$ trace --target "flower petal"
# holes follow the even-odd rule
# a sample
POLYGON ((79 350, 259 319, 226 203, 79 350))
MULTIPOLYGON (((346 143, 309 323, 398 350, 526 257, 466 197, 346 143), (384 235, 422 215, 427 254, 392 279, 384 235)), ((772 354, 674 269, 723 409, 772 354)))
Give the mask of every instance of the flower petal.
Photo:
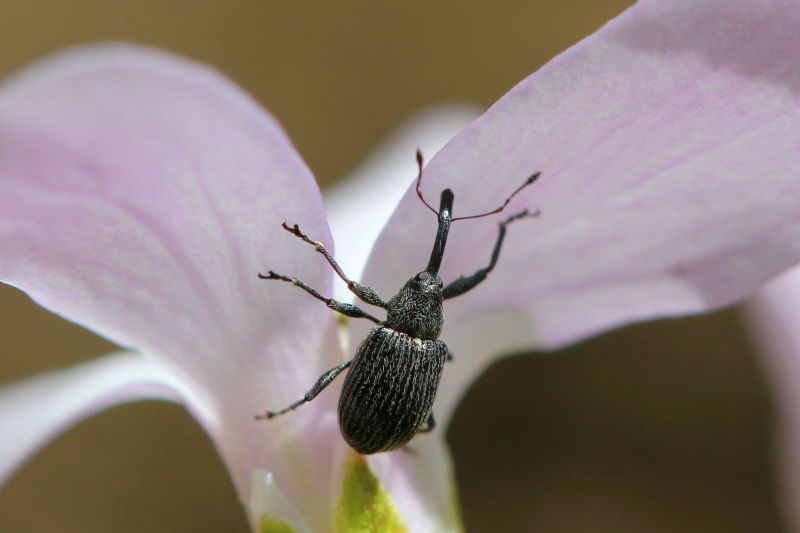
POLYGON ((380 480, 405 527, 410 531, 462 532, 464 528, 461 519, 456 482, 451 458, 444 440, 444 432, 440 431, 438 435, 423 435, 414 439, 407 450, 388 454, 380 454, 368 457, 370 468, 380 480))
POLYGON ((330 243, 318 192, 312 176, 273 119, 237 88, 209 69, 161 53, 123 46, 84 49, 56 56, 12 79, 0 93, 0 232, 2 279, 25 290, 41 304, 95 330, 121 345, 134 345, 166 358, 192 358, 179 366, 188 374, 208 372, 195 358, 205 356, 221 361, 230 348, 247 342, 255 329, 262 340, 281 313, 275 305, 297 299, 271 284, 256 281, 256 272, 270 267, 290 269, 324 291, 331 282, 320 264, 312 269, 294 253, 299 242, 279 227, 284 218, 300 223, 308 233, 330 243))
POLYGON ((102 410, 125 402, 147 399, 162 399, 181 402, 178 389, 171 376, 157 363, 137 353, 122 352, 101 358, 64 370, 46 374, 18 383, 0 388, 0 423, 4 436, 0 441, 0 485, 4 482, 27 458, 66 428, 102 410))
POLYGON ((797 326, 800 316, 800 269, 795 269, 770 282, 749 301, 745 307, 749 325, 755 339, 761 347, 764 356, 761 360, 773 385, 772 390, 776 396, 778 415, 776 473, 784 489, 779 493, 783 501, 783 509, 794 531, 800 531, 800 510, 796 504, 800 499, 800 414, 800 331, 797 326))
MULTIPOLYGON (((535 345, 552 349, 621 324, 663 316, 699 312, 729 304, 752 292, 760 283, 800 260, 800 180, 796 179, 800 158, 800 40, 794 38, 800 18, 800 4, 776 1, 760 2, 644 0, 519 84, 448 144, 426 167, 423 189, 432 204, 445 186, 455 190, 455 217, 493 209, 532 172, 542 171, 541 180, 515 198, 504 214, 492 219, 458 222, 451 232, 441 273, 445 283, 486 265, 497 233, 496 220, 527 208, 541 208, 539 220, 522 220, 511 226, 498 264, 484 285, 446 304, 445 338, 457 360, 445 374, 436 414, 445 421, 467 382, 494 356, 535 345), (465 337, 470 330, 484 341, 478 352, 465 337), (486 321, 500 310, 508 320, 486 321)), ((435 233, 434 219, 409 190, 379 240, 366 271, 365 281, 387 297, 426 262, 435 233)))
POLYGON ((257 280, 256 273, 270 269, 299 277, 326 295, 331 292, 331 271, 314 249, 281 229, 281 222, 298 223, 309 236, 332 245, 317 184, 277 123, 247 95, 213 70, 164 53, 130 46, 100 46, 74 50, 48 59, 17 76, 0 89, 0 280, 21 288, 42 305, 125 346, 133 346, 164 363, 191 391, 186 401, 216 441, 244 500, 248 501, 253 468, 269 466, 278 484, 294 499, 310 506, 329 507, 329 493, 310 480, 300 481, 292 470, 297 462, 317 473, 333 468, 331 455, 340 441, 330 404, 336 399, 327 395, 306 408, 306 418, 289 432, 287 423, 255 423, 254 413, 281 406, 301 396, 323 371, 341 361, 328 308, 287 284, 257 280), (296 461, 278 457, 289 442, 296 461), (304 424, 313 428, 302 434, 304 424))

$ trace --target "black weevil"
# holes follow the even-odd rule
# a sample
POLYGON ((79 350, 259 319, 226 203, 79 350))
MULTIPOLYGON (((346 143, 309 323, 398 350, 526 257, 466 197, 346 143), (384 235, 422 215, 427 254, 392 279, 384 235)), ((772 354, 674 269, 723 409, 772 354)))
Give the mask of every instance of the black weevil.
POLYGON ((298 225, 290 226, 283 222, 283 228, 316 248, 361 301, 386 309, 387 319, 381 321, 355 305, 326 298, 299 279, 285 276, 269 271, 268 275, 258 274, 259 278, 290 282, 322 301, 331 309, 350 317, 368 319, 376 323, 361 343, 353 359, 325 372, 303 398, 278 411, 268 411, 255 419, 269 419, 292 410, 313 399, 343 371, 349 368, 339 401, 338 412, 341 432, 350 446, 362 455, 393 450, 405 445, 418 433, 429 432, 435 425, 432 408, 444 364, 452 358, 445 343, 438 339, 443 323, 442 301, 466 293, 484 280, 496 264, 508 224, 525 217, 539 215, 526 210, 500 222, 498 235, 488 266, 469 276, 463 276, 444 287, 438 274, 450 226, 453 221, 482 217, 501 212, 515 195, 538 178, 540 173, 535 173, 511 194, 500 207, 483 214, 452 218, 454 195, 450 188, 442 191, 438 213, 425 200, 420 189, 422 174, 422 155, 417 151, 418 174, 416 188, 417 196, 438 218, 438 230, 427 268, 406 282, 397 295, 385 303, 373 289, 349 280, 333 257, 320 242, 313 241, 300 231, 298 225))

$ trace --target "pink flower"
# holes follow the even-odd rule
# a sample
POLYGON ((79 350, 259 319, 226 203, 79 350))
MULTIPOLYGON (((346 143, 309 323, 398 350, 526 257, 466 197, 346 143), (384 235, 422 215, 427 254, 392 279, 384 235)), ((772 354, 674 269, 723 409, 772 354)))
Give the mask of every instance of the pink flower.
MULTIPOLYGON (((340 349, 333 315, 325 306, 286 284, 260 281, 254 275, 269 268, 301 278, 327 296, 333 292, 333 274, 321 257, 279 227, 285 219, 333 249, 318 189, 310 173, 276 122, 245 94, 213 70, 156 51, 120 46, 81 48, 49 59, 8 81, 0 92, 0 279, 23 290, 43 306, 126 347, 117 355, 9 387, 0 393, 0 423, 9 437, 0 443, 0 473, 6 477, 39 446, 72 422, 119 402, 154 396, 183 403, 209 434, 227 466, 254 525, 265 531, 282 522, 297 531, 370 530, 451 531, 461 528, 453 499, 452 469, 441 430, 414 439, 415 454, 391 453, 360 459, 349 450, 338 432, 334 389, 285 418, 256 424, 253 414, 297 400, 324 371, 349 358, 369 323, 349 322, 350 347, 340 349)), ((447 367, 434 410, 442 429, 467 385, 494 359, 513 350, 558 347, 629 322, 714 309, 741 300, 767 279, 798 262, 800 130, 800 42, 795 38, 800 6, 778 1, 763 2, 644 0, 519 84, 437 153, 425 170, 424 190, 430 200, 447 186, 455 190, 455 216, 491 209, 533 171, 542 171, 542 180, 515 198, 508 212, 537 206, 544 216, 511 227, 496 271, 475 291, 447 303, 443 336, 456 357, 447 367)), ((408 189, 375 244, 362 278, 386 299, 426 263, 436 228, 432 217, 408 189)), ((463 221, 453 227, 440 273, 446 282, 486 265, 497 231, 496 220, 463 221)), ((331 210, 354 213, 377 201, 353 191, 331 210)), ((366 259, 354 251, 353 269, 366 259)), ((359 240, 359 231, 336 237, 359 240)))

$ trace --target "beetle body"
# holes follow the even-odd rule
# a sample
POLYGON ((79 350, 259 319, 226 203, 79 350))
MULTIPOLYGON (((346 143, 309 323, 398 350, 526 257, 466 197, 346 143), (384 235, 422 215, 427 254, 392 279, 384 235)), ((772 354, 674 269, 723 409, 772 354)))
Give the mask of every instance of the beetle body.
MULTIPOLYGON (((413 276, 386 305, 387 317, 383 324, 372 328, 358 349, 346 378, 339 402, 339 420, 342 433, 348 443, 359 453, 365 454, 391 450, 404 445, 417 433, 426 420, 433 424, 431 410, 448 352, 444 342, 438 340, 443 324, 443 282, 429 264, 429 268, 413 276)), ((448 222, 452 196, 450 192, 443 204, 448 222)), ((447 235, 446 230, 436 235, 443 249, 447 235)))
POLYGON ((403 446, 416 435, 430 414, 448 352, 445 343, 439 340, 423 340, 385 326, 376 326, 371 329, 357 351, 345 380, 339 402, 338 414, 341 431, 348 444, 358 452, 364 454, 387 451, 403 446))
POLYGON ((386 303, 370 288, 348 279, 333 257, 321 243, 310 239, 295 225, 291 227, 284 223, 285 229, 315 247, 361 301, 387 310, 387 318, 383 322, 354 305, 326 298, 300 280, 270 271, 268 275, 259 274, 260 278, 290 282, 322 301, 333 310, 352 318, 366 318, 376 323, 359 346, 354 358, 324 373, 303 398, 278 411, 268 411, 255 419, 269 419, 287 412, 313 399, 343 371, 348 369, 338 407, 340 429, 347 443, 359 453, 366 454, 393 450, 402 447, 418 433, 430 431, 435 425, 432 409, 445 362, 452 358, 445 343, 438 339, 443 325, 443 301, 463 294, 484 281, 495 265, 509 223, 531 215, 525 210, 500 223, 498 236, 488 265, 469 276, 462 276, 444 287, 438 274, 451 223, 456 220, 486 216, 502 211, 514 195, 535 181, 539 174, 532 175, 496 209, 483 214, 457 218, 452 217, 454 194, 450 189, 442 190, 438 212, 425 201, 420 190, 422 171, 422 158, 418 152, 419 175, 417 181, 417 194, 424 204, 438 216, 438 229, 427 268, 407 281, 397 294, 386 303))

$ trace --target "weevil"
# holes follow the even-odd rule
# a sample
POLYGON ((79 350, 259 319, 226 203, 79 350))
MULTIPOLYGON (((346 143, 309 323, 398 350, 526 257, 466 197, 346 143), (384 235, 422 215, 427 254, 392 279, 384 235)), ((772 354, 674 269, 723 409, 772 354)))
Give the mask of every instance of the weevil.
POLYGON ((387 319, 382 321, 356 306, 325 297, 299 279, 278 274, 270 270, 267 275, 257 274, 260 279, 288 281, 336 311, 350 318, 365 318, 375 323, 361 343, 354 358, 325 372, 301 399, 278 411, 268 411, 255 419, 269 419, 288 412, 313 399, 341 373, 348 368, 338 405, 340 432, 351 447, 362 454, 390 451, 405 446, 416 434, 430 431, 436 426, 432 408, 445 362, 453 358, 446 344, 438 339, 443 325, 443 301, 463 294, 480 284, 495 267, 506 233, 506 227, 514 221, 539 215, 525 210, 502 221, 488 265, 469 276, 462 276, 445 286, 438 275, 451 223, 460 220, 484 217, 501 212, 516 194, 536 180, 541 173, 534 173, 497 208, 482 214, 453 218, 454 193, 449 189, 442 190, 438 212, 425 200, 421 191, 422 171, 422 155, 417 151, 418 172, 415 192, 425 206, 438 216, 438 230, 427 267, 407 281, 397 294, 387 302, 369 287, 350 280, 324 246, 305 235, 297 225, 290 226, 284 222, 283 228, 312 246, 322 255, 355 296, 365 303, 386 309, 387 319))

